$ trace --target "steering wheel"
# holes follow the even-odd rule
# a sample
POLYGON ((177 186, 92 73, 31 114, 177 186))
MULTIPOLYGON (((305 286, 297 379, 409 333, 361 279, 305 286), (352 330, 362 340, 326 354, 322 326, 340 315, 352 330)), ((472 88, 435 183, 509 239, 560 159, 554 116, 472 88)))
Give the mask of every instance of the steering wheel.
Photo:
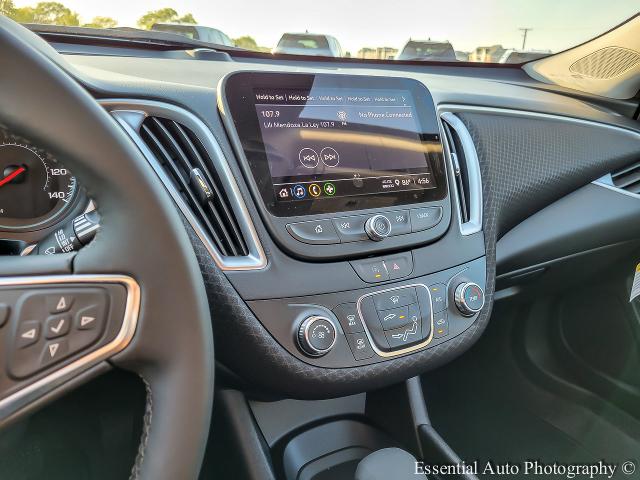
MULTIPOLYGON (((213 337, 210 315, 201 273, 193 250, 175 206, 148 164, 121 128, 66 71, 62 57, 40 38, 5 17, 0 16, 0 123, 5 127, 35 142, 64 161, 96 204, 101 215, 101 229, 92 243, 76 254, 0 258, 0 278, 2 284, 24 289, 32 285, 60 288, 85 282, 100 286, 103 278, 107 287, 114 282, 128 284, 127 314, 131 317, 118 348, 87 352, 88 361, 77 363, 75 369, 53 369, 48 378, 56 381, 27 387, 28 395, 14 395, 20 402, 0 401, 0 419, 4 422, 91 378, 91 373, 104 368, 106 363, 140 374, 147 388, 147 404, 142 438, 131 478, 154 479, 196 478, 200 469, 208 436, 213 399, 213 337)), ((122 316, 108 321, 123 322, 122 316)), ((0 349, 9 349, 6 342, 0 349)))

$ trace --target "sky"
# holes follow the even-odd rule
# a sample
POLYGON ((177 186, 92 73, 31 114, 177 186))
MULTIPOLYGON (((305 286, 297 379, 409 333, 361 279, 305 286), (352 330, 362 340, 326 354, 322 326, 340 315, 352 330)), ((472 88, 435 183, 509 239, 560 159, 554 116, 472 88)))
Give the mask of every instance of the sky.
MULTIPOLYGON (((283 32, 308 32, 334 35, 345 50, 355 55, 360 48, 384 46, 399 48, 411 37, 415 39, 449 40, 456 50, 470 51, 481 45, 501 44, 506 48, 520 48, 522 44, 522 32, 518 29, 525 27, 533 29, 528 33, 527 49, 560 51, 583 42, 608 30, 640 11, 639 0, 389 0, 384 2, 375 0, 229 0, 181 0, 57 0, 79 13, 83 22, 88 22, 95 16, 108 16, 117 20, 120 26, 135 26, 138 18, 150 10, 172 6, 179 14, 192 13, 199 24, 215 27, 223 31, 233 38, 250 34, 261 46, 274 47, 283 32)), ((15 6, 34 5, 38 0, 15 0, 15 6)))

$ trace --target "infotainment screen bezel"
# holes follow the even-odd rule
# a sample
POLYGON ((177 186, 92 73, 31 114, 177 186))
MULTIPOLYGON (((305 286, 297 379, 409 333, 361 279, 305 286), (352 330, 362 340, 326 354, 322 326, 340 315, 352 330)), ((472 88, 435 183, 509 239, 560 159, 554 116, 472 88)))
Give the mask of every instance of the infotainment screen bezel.
POLYGON ((267 211, 277 217, 289 217, 334 213, 426 203, 445 199, 448 191, 445 162, 436 110, 431 93, 421 82, 409 78, 331 74, 321 74, 247 71, 233 73, 225 77, 220 94, 224 96, 225 115, 231 119, 236 130, 247 164, 248 172, 267 211), (424 142, 428 137, 432 142, 435 134, 441 148, 430 152, 427 157, 437 187, 429 189, 404 191, 318 199, 309 198, 302 201, 280 202, 276 199, 257 113, 254 91, 260 89, 310 89, 312 85, 316 87, 367 90, 409 91, 413 97, 420 137, 424 142))

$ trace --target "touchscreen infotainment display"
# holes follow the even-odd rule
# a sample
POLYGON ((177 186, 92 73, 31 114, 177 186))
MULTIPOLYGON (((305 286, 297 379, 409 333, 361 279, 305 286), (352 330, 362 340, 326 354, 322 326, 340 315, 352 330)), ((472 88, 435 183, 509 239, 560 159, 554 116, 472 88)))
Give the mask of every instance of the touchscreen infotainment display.
MULTIPOLYGON (((433 103, 427 90, 420 83, 405 79, 372 78, 331 75, 295 75, 281 74, 281 82, 266 84, 264 74, 252 74, 256 77, 241 90, 245 106, 239 113, 231 111, 254 178, 259 186, 264 202, 274 214, 284 216, 349 210, 421 202, 442 197, 444 183, 442 161, 442 146, 433 103)), ((226 88, 227 100, 233 103, 226 88)))

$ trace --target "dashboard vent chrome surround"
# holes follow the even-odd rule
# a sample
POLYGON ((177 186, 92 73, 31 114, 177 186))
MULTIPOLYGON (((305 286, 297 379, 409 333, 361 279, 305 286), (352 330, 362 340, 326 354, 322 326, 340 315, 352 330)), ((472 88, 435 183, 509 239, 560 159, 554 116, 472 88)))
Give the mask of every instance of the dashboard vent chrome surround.
POLYGON ((625 191, 635 194, 640 194, 640 161, 639 161, 631 165, 620 169, 611 173, 611 182, 613 186, 625 191))
POLYGON ((191 131, 176 121, 156 116, 147 116, 140 127, 141 138, 149 147, 173 181, 176 188, 209 234, 219 252, 225 257, 247 256, 248 252, 244 239, 230 207, 223 185, 215 171, 207 166, 210 161, 204 147, 191 131))
POLYGON ((247 270, 260 269, 266 266, 266 257, 234 177, 220 147, 209 129, 194 115, 180 108, 152 101, 134 100, 108 100, 100 102, 113 116, 134 141, 163 183, 184 216, 196 233, 218 266, 224 270, 247 270))
POLYGON ((471 136, 463 122, 454 114, 450 112, 444 112, 440 114, 443 132, 443 143, 448 154, 454 177, 454 183, 459 214, 460 230, 463 235, 470 235, 482 231, 482 188, 480 168, 476 151, 471 136))

